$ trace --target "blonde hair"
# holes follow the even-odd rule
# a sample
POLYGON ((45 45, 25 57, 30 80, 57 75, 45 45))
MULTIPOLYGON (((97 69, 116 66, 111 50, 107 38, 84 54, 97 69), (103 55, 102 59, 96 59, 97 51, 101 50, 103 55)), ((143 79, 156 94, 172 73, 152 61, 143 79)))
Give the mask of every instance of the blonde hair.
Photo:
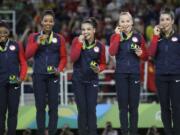
POLYGON ((120 21, 120 17, 123 15, 128 15, 131 19, 133 22, 133 18, 131 14, 129 13, 131 12, 120 12, 119 19, 120 21))

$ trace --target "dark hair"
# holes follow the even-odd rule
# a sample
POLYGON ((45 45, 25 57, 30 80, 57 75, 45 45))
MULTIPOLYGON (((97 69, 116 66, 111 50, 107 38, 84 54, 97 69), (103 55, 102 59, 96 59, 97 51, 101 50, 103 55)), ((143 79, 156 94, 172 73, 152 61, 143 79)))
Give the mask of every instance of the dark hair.
POLYGON ((9 31, 9 27, 8 24, 4 21, 0 20, 0 27, 4 27, 8 29, 9 31))
POLYGON ((45 10, 42 15, 43 16, 41 16, 43 20, 44 16, 49 15, 51 15, 54 19, 55 17, 55 15, 53 10, 45 10))
POLYGON ((171 17, 173 21, 175 19, 175 15, 173 11, 169 8, 167 7, 163 7, 160 12, 160 16, 162 14, 169 14, 171 17))
POLYGON ((97 27, 97 22, 95 18, 94 17, 90 17, 86 19, 81 23, 81 25, 85 23, 89 23, 90 24, 95 28, 97 27))
POLYGON ((122 12, 129 12, 131 15, 130 11, 130 9, 129 11, 126 7, 122 7, 120 10, 120 14, 122 12))

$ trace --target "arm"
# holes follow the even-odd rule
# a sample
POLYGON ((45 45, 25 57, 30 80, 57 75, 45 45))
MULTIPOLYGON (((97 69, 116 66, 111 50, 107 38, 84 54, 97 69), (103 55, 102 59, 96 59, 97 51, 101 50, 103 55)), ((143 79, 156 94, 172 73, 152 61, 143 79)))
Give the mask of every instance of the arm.
POLYGON ((70 54, 70 58, 72 62, 76 62, 79 58, 80 56, 81 50, 83 43, 78 40, 78 38, 75 38, 72 43, 70 54))
POLYGON ((159 36, 155 35, 153 35, 153 37, 151 41, 150 45, 148 49, 148 55, 153 57, 153 55, 154 57, 157 51, 157 41, 158 43, 159 36))
POLYGON ((103 44, 102 47, 100 57, 99 70, 100 72, 104 70, 106 67, 106 63, 105 50, 105 46, 103 44))
POLYGON ((28 59, 34 56, 38 48, 38 44, 37 43, 34 39, 34 34, 31 34, 28 38, 27 47, 26 48, 25 55, 27 59, 28 59))
POLYGON ((22 81, 26 79, 25 78, 27 73, 27 65, 24 51, 22 44, 18 43, 19 49, 18 55, 20 63, 20 78, 22 81))
POLYGON ((141 40, 141 48, 142 52, 140 56, 139 55, 140 59, 145 60, 149 59, 148 58, 147 50, 145 46, 145 41, 142 35, 141 40))
POLYGON ((64 71, 62 70, 66 67, 67 61, 67 53, 65 43, 65 41, 64 36, 63 38, 60 34, 60 45, 61 45, 59 50, 60 54, 60 61, 58 67, 58 71, 64 71))
POLYGON ((110 41, 110 45, 109 52, 111 56, 115 56, 117 54, 119 47, 120 38, 120 34, 113 34, 111 37, 110 41))
POLYGON ((154 34, 152 38, 151 43, 148 49, 148 55, 152 57, 155 56, 155 55, 157 51, 157 43, 159 39, 161 30, 160 29, 160 25, 156 25, 154 28, 154 34))

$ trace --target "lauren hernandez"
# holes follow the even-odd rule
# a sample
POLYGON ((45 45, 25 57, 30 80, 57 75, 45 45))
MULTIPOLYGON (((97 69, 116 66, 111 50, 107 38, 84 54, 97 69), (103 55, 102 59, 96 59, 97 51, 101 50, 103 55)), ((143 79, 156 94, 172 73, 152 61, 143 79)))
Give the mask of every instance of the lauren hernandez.
POLYGON ((94 18, 88 18, 81 23, 81 34, 79 37, 75 37, 72 43, 71 54, 70 53, 71 59, 73 63, 73 76, 72 87, 75 94, 78 112, 78 122, 79 134, 82 135, 97 135, 97 130, 96 132, 97 126, 96 114, 97 96, 99 87, 98 86, 98 73, 99 73, 104 70, 106 65, 105 62, 106 62, 105 57, 105 46, 97 40, 96 39, 95 35, 96 29, 97 24, 94 18))

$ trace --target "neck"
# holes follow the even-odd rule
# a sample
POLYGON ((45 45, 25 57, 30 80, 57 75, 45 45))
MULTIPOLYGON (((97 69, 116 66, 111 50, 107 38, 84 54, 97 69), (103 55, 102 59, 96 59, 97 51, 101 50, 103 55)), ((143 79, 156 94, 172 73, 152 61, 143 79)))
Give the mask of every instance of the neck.
POLYGON ((169 28, 166 32, 165 30, 165 36, 168 37, 171 33, 173 30, 171 27, 170 30, 169 28))
POLYGON ((7 39, 0 41, 1 45, 3 43, 6 43, 8 39, 7 39))
POLYGON ((49 31, 43 30, 43 33, 47 35, 48 35, 52 32, 50 31, 49 31))
POLYGON ((132 31, 125 31, 124 33, 125 33, 127 37, 132 31))
POLYGON ((89 45, 90 45, 94 42, 94 38, 89 39, 87 40, 89 45))
POLYGON ((8 39, 5 41, 0 41, 0 45, 3 49, 4 48, 8 39))

